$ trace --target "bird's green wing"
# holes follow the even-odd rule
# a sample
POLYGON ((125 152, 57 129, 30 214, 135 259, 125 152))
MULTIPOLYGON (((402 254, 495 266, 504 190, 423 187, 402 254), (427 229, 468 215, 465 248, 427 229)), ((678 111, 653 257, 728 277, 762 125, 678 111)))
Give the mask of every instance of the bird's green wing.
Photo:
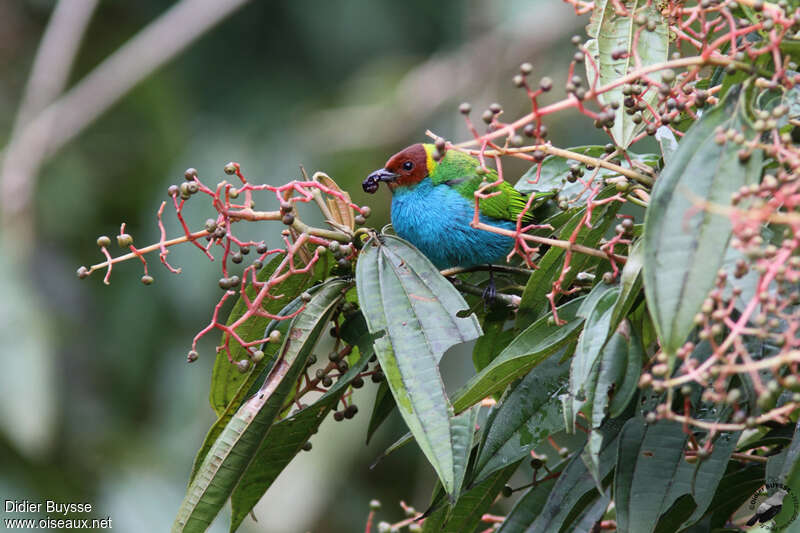
MULTIPOLYGON (((478 160, 460 152, 454 151, 448 151, 444 158, 439 162, 431 178, 435 185, 445 185, 455 188, 467 201, 474 202, 474 192, 482 185, 484 178, 491 183, 497 180, 497 173, 493 169, 483 176, 476 174, 479 164, 478 160)), ((499 186, 487 191, 500 193, 480 201, 480 211, 483 215, 502 220, 516 221, 520 213, 524 210, 529 197, 516 190, 513 186, 506 182, 502 182, 499 186)), ((539 194, 523 218, 525 222, 533 220, 532 210, 553 195, 550 193, 539 194)))

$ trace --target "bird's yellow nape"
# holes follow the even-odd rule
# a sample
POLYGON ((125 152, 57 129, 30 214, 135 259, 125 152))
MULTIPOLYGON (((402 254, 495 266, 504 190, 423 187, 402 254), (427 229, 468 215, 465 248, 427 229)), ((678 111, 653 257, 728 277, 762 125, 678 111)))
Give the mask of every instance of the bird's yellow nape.
POLYGON ((426 164, 428 175, 434 174, 433 173, 437 164, 435 160, 433 159, 432 155, 435 149, 436 151, 435 145, 431 144, 423 144, 426 154, 426 164))

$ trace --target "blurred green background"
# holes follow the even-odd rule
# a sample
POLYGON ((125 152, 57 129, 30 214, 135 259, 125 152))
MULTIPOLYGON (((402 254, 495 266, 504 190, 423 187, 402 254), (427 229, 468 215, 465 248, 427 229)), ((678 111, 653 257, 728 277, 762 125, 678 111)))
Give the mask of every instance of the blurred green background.
MULTIPOLYGON (((169 260, 184 271, 179 277, 166 272, 154 254, 149 261, 156 284, 145 288, 139 281, 141 265, 132 261, 116 266, 108 288, 97 274, 79 282, 75 268, 102 261, 94 240, 100 234, 114 235, 123 221, 139 247, 158 240, 155 214, 169 184, 179 182, 186 167, 197 167, 205 183, 216 184, 227 161, 239 161, 250 180, 278 184, 299 177, 298 166, 327 172, 360 203, 373 206, 372 226, 388 222, 388 191, 369 197, 360 190, 363 177, 408 143, 424 141, 426 128, 457 141, 469 136, 456 106, 462 101, 472 102, 474 119, 491 101, 503 102, 507 118, 527 112, 530 104, 510 82, 521 61, 534 63, 533 81, 546 74, 562 87, 573 51, 568 38, 587 22, 573 15, 571 7, 557 0, 335 1, 247 2, 146 77, 78 132, 56 119, 47 130, 68 140, 27 179, 31 200, 1 188, 4 222, 0 231, 0 491, 3 498, 92 503, 91 517, 111 516, 115 531, 163 531, 169 527, 183 495, 192 461, 213 418, 207 399, 215 336, 201 344, 201 360, 190 366, 184 360, 193 335, 207 323, 218 296, 219 267, 190 246, 173 249, 169 260)), ((387 423, 368 447, 363 442, 375 387, 359 390, 360 413, 349 423, 327 422, 315 438, 313 452, 299 455, 255 509, 259 523, 247 520, 241 531, 325 533, 363 531, 370 498, 384 502, 378 520, 401 520, 400 499, 424 509, 433 485, 433 473, 411 445, 369 470, 373 458, 405 431, 399 416, 387 423)), ((38 47, 56 5, 50 0, 0 1, 0 145, 9 143, 38 47)), ((67 90, 172 6, 164 1, 97 2, 67 79, 67 90)), ((602 140, 590 127, 571 128, 576 116, 566 113, 547 123, 554 143, 567 146, 602 140)), ((461 381, 471 373, 471 358, 462 350, 445 358, 446 380, 461 381)), ((282 226, 268 223, 248 227, 244 233, 274 242, 282 226)), ((188 209, 195 227, 209 216, 208 206, 198 201, 188 209)), ((191 11, 185 25, 175 24, 153 54, 191 25, 191 11)), ((226 531, 228 519, 220 517, 211 530, 226 531)), ((169 233, 179 234, 173 215, 167 215, 169 233)), ((7 181, 20 166, 14 163, 1 177, 7 181)), ((509 178, 523 168, 510 165, 509 178)))

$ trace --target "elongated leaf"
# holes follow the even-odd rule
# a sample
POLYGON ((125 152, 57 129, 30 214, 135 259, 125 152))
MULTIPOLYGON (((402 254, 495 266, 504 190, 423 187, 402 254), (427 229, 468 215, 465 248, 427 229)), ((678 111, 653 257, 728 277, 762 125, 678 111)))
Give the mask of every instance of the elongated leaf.
POLYGON ((718 127, 732 127, 748 136, 750 131, 743 111, 744 101, 738 90, 733 90, 723 102, 707 113, 688 130, 672 159, 657 180, 646 215, 644 237, 644 283, 648 306, 663 349, 671 357, 682 344, 693 327, 693 319, 713 285, 716 273, 723 260, 731 233, 731 222, 725 217, 702 210, 695 205, 698 200, 706 201, 716 206, 730 206, 731 194, 742 186, 756 179, 760 171, 761 152, 755 151, 746 164, 741 163, 738 155, 739 145, 727 140, 722 146, 716 143, 714 132, 718 127))
POLYGON ((209 451, 187 491, 172 528, 173 532, 190 531, 205 531, 217 514, 242 477, 263 441, 270 427, 281 410, 288 395, 293 389, 320 335, 324 331, 336 305, 343 296, 348 283, 335 280, 326 284, 311 300, 304 311, 293 319, 289 335, 285 338, 282 353, 258 393, 243 403, 209 451))
MULTIPOLYGON (((256 393, 271 369, 276 357, 284 345, 276 343, 265 343, 262 348, 265 355, 261 361, 252 365, 251 369, 244 375, 244 379, 240 382, 238 388, 225 409, 208 431, 203 443, 195 458, 189 484, 193 480, 208 452, 216 441, 244 401, 256 393)), ((279 331, 284 339, 289 330, 292 320, 277 321, 273 320, 262 335, 265 339, 274 330, 279 331)), ((279 312, 279 316, 288 316, 300 309, 305 302, 298 296, 279 312)), ((230 391, 225 387, 235 382, 227 381, 220 381, 220 390, 230 391)), ((308 292, 314 292, 314 286, 308 292)))
POLYGON ((630 338, 627 342, 626 364, 625 368, 624 377, 621 382, 617 383, 615 388, 608 408, 609 412, 609 416, 615 418, 621 415, 628 405, 638 389, 638 384, 642 369, 643 361, 645 355, 640 334, 637 328, 631 327, 629 331, 630 338))
MULTIPOLYGON (((253 365, 248 373, 243 374, 229 361, 225 351, 217 354, 212 374, 210 397, 211 405, 218 416, 222 416, 228 406, 238 393, 245 392, 249 389, 249 384, 242 385, 252 376, 258 376, 269 361, 268 356, 258 365, 253 365), (239 390, 244 387, 244 391, 239 390)), ((272 293, 282 297, 273 300, 268 298, 262 303, 262 310, 277 316, 282 309, 299 296, 307 287, 324 278, 327 271, 327 261, 321 258, 308 273, 300 273, 290 276, 284 281, 272 289, 272 293)), ((264 332, 271 319, 266 317, 252 316, 236 330, 239 336, 247 342, 264 338, 264 332)), ((265 281, 277 270, 286 259, 284 255, 277 255, 258 272, 257 277, 258 281, 265 281)), ((240 298, 233 307, 226 324, 231 324, 243 316, 247 307, 245 301, 240 298)), ((243 359, 248 359, 247 351, 234 341, 230 341, 230 348, 233 362, 243 359)), ((251 302, 256 293, 251 284, 245 289, 251 302)))
MULTIPOLYGON (((556 479, 551 478, 538 484, 525 492, 514 506, 499 529, 499 533, 520 533, 527 530, 528 526, 533 523, 539 514, 543 509, 553 488, 556 483, 556 479)), ((554 473, 562 473, 568 462, 563 460, 558 466, 550 469, 554 473)))
POLYGON ((798 487, 800 478, 800 421, 795 428, 794 436, 788 448, 785 460, 778 478, 780 482, 794 488, 798 487))
POLYGON ((231 495, 232 513, 230 531, 234 532, 278 476, 316 431, 329 412, 336 406, 341 396, 352 381, 366 366, 373 352, 372 346, 374 341, 367 329, 362 315, 359 313, 343 324, 341 331, 342 338, 350 344, 357 345, 359 349, 359 359, 351 362, 350 368, 316 401, 307 407, 274 425, 269 431, 261 444, 252 461, 231 495))
POLYGON ((610 487, 603 492, 603 496, 595 500, 581 515, 579 520, 572 526, 571 533, 596 533, 596 523, 601 520, 607 509, 611 500, 611 492, 610 487))
MULTIPOLYGON (((618 13, 615 3, 611 0, 598 0, 595 5, 587 32, 591 39, 586 44, 586 48, 594 61, 586 61, 587 77, 590 87, 596 82, 598 87, 606 85, 626 75, 634 66, 645 67, 667 61, 669 49, 669 27, 655 3, 642 0, 629 0, 621 2, 629 14, 623 15, 618 13), (637 15, 644 15, 656 25, 653 31, 648 31, 643 27, 638 26, 635 21, 637 15), (634 65, 634 53, 639 57, 640 64, 634 65), (621 57, 614 55, 620 50, 628 52, 621 57), (599 68, 599 76, 594 67, 599 68)), ((623 88, 619 86, 597 96, 602 105, 609 105, 613 102, 619 103, 611 132, 617 145, 627 149, 633 139, 644 127, 644 121, 637 125, 625 111, 623 88)), ((652 105, 658 96, 652 87, 640 97, 647 103, 652 105)))
POLYGON ((507 322, 512 318, 514 313, 512 309, 504 306, 495 306, 485 316, 482 324, 483 334, 476 342, 473 351, 473 361, 476 371, 480 371, 484 368, 507 346, 514 336, 513 330, 509 329, 504 329, 507 322))
MULTIPOLYGON (((553 155, 549 155, 542 161, 540 172, 537 164, 532 167, 515 183, 515 188, 522 193, 554 191, 559 191, 560 196, 568 198, 578 195, 585 190, 585 184, 577 180, 571 183, 567 180, 571 167, 575 162, 553 155)), ((587 145, 567 148, 572 152, 597 158, 607 155, 604 145, 587 145)), ((633 162, 652 167, 656 167, 659 158, 657 154, 636 154, 629 151, 628 155, 633 162)), ((617 171, 602 167, 597 170, 595 179, 603 180, 620 176, 617 171)), ((584 180, 594 175, 595 169, 584 173, 584 180)), ((626 159, 619 164, 625 168, 629 168, 630 164, 626 159)))
MULTIPOLYGON (((613 312, 619 293, 619 288, 600 283, 594 287, 586 303, 579 312, 586 318, 586 322, 579 338, 575 353, 572 359, 570 372, 569 391, 573 400, 572 417, 568 422, 568 426, 574 429, 577 413, 582 410, 587 401, 591 401, 591 395, 594 391, 600 370, 600 365, 595 364, 611 333, 610 329, 613 312)), ((607 367, 616 363, 615 354, 610 354, 607 367)))
POLYGON ((463 458, 457 449, 459 440, 451 418, 453 411, 439 374, 438 363, 444 352, 452 345, 477 338, 482 332, 474 315, 461 319, 455 314, 468 307, 460 294, 421 253, 403 240, 393 236, 383 235, 365 244, 358 261, 356 273, 358 297, 370 331, 374 334, 386 333, 375 342, 375 350, 399 410, 416 441, 436 471, 448 495, 454 497, 461 482, 458 475, 463 475, 464 465, 458 464, 463 458))
POLYGON ((720 482, 718 489, 713 496, 712 501, 707 510, 707 514, 711 516, 711 523, 713 527, 722 527, 737 508, 746 502, 763 485, 765 477, 764 472, 764 465, 760 463, 751 464, 725 474, 720 482))
POLYGON ((579 333, 584 318, 577 317, 576 313, 582 301, 582 297, 566 303, 558 308, 559 317, 568 323, 561 326, 555 325, 549 316, 541 318, 520 334, 484 369, 470 380, 454 396, 453 405, 456 412, 461 411, 490 395, 501 391, 514 380, 526 374, 536 365, 546 358, 571 342, 579 333))
POLYGON ((481 523, 481 518, 488 510, 519 465, 519 461, 496 472, 479 484, 463 493, 454 506, 442 506, 428 517, 423 524, 422 533, 474 533, 481 523))
POLYGON ((495 472, 523 458, 550 435, 562 427, 561 407, 558 396, 566 387, 569 365, 552 355, 531 370, 492 411, 486 423, 479 453, 474 466, 474 482, 480 482, 495 472))
POLYGON ((377 390, 372 412, 367 431, 366 443, 368 444, 375 432, 378 428, 394 410, 397 407, 386 382, 382 381, 377 390))
POLYGON ((621 437, 615 486, 618 527, 621 533, 628 532, 645 533, 657 530, 674 530, 689 526, 702 518, 709 506, 726 469, 731 454, 735 448, 739 433, 725 433, 715 440, 712 455, 702 462, 693 464, 686 462, 682 456, 687 437, 681 425, 673 422, 663 421, 650 425, 645 424, 641 418, 634 418, 626 424, 621 437), (680 504, 675 503, 684 496, 690 496, 691 500, 684 498, 680 504), (664 522, 658 526, 662 514, 664 522))
MULTIPOLYGON (((560 275, 565 260, 565 250, 558 247, 551 247, 539 261, 538 268, 530 277, 523 292, 517 314, 516 327, 520 329, 527 327, 535 320, 549 312, 546 296, 552 289, 552 284, 560 275)), ((620 207, 620 202, 609 202, 594 209, 591 219, 591 227, 584 225, 580 228, 575 242, 590 247, 596 246, 614 221, 616 214, 620 207)), ((578 273, 599 261, 596 257, 583 254, 572 254, 569 271, 565 273, 561 286, 566 289, 571 285, 578 273)), ((564 226, 559 234, 559 239, 568 240, 584 215, 585 209, 580 209, 564 226)), ((598 199, 607 198, 616 192, 613 187, 607 187, 598 195, 598 199)))
POLYGON ((622 320, 626 317, 633 307, 640 294, 642 286, 642 279, 641 272, 644 260, 644 254, 642 241, 638 240, 631 247, 627 259, 620 276, 620 293, 614 308, 611 321, 611 329, 615 330, 622 320))
MULTIPOLYGON (((560 531, 572 531, 571 526, 601 495, 597 490, 592 477, 580 455, 576 453, 567 463, 551 490, 543 495, 533 489, 521 499, 508 516, 499 533, 548 533, 560 531), (542 495, 547 498, 542 505, 542 495)), ((617 435, 623 424, 619 421, 613 421, 607 428, 607 439, 601 454, 601 478, 607 481, 613 468, 618 439, 617 435)))

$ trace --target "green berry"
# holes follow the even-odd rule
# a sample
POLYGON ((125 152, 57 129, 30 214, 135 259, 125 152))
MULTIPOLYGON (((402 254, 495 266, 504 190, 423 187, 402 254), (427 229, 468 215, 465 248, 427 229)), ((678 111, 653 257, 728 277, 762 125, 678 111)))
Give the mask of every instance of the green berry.
POLYGON ((188 352, 187 357, 187 362, 191 363, 197 360, 199 356, 197 352, 194 350, 192 350, 188 352))
POLYGON ((133 239, 128 233, 124 233, 117 236, 117 242, 120 247, 125 248, 130 247, 133 243, 133 239))
POLYGON ((154 282, 154 278, 152 276, 148 275, 143 275, 141 279, 141 282, 145 285, 150 285, 154 282))
POLYGON ((107 247, 110 245, 111 241, 109 237, 107 236, 101 236, 97 238, 97 245, 102 248, 103 247, 107 247))
POLYGON ((237 169, 237 165, 233 162, 230 162, 225 165, 223 169, 226 174, 231 175, 235 174, 237 169))

